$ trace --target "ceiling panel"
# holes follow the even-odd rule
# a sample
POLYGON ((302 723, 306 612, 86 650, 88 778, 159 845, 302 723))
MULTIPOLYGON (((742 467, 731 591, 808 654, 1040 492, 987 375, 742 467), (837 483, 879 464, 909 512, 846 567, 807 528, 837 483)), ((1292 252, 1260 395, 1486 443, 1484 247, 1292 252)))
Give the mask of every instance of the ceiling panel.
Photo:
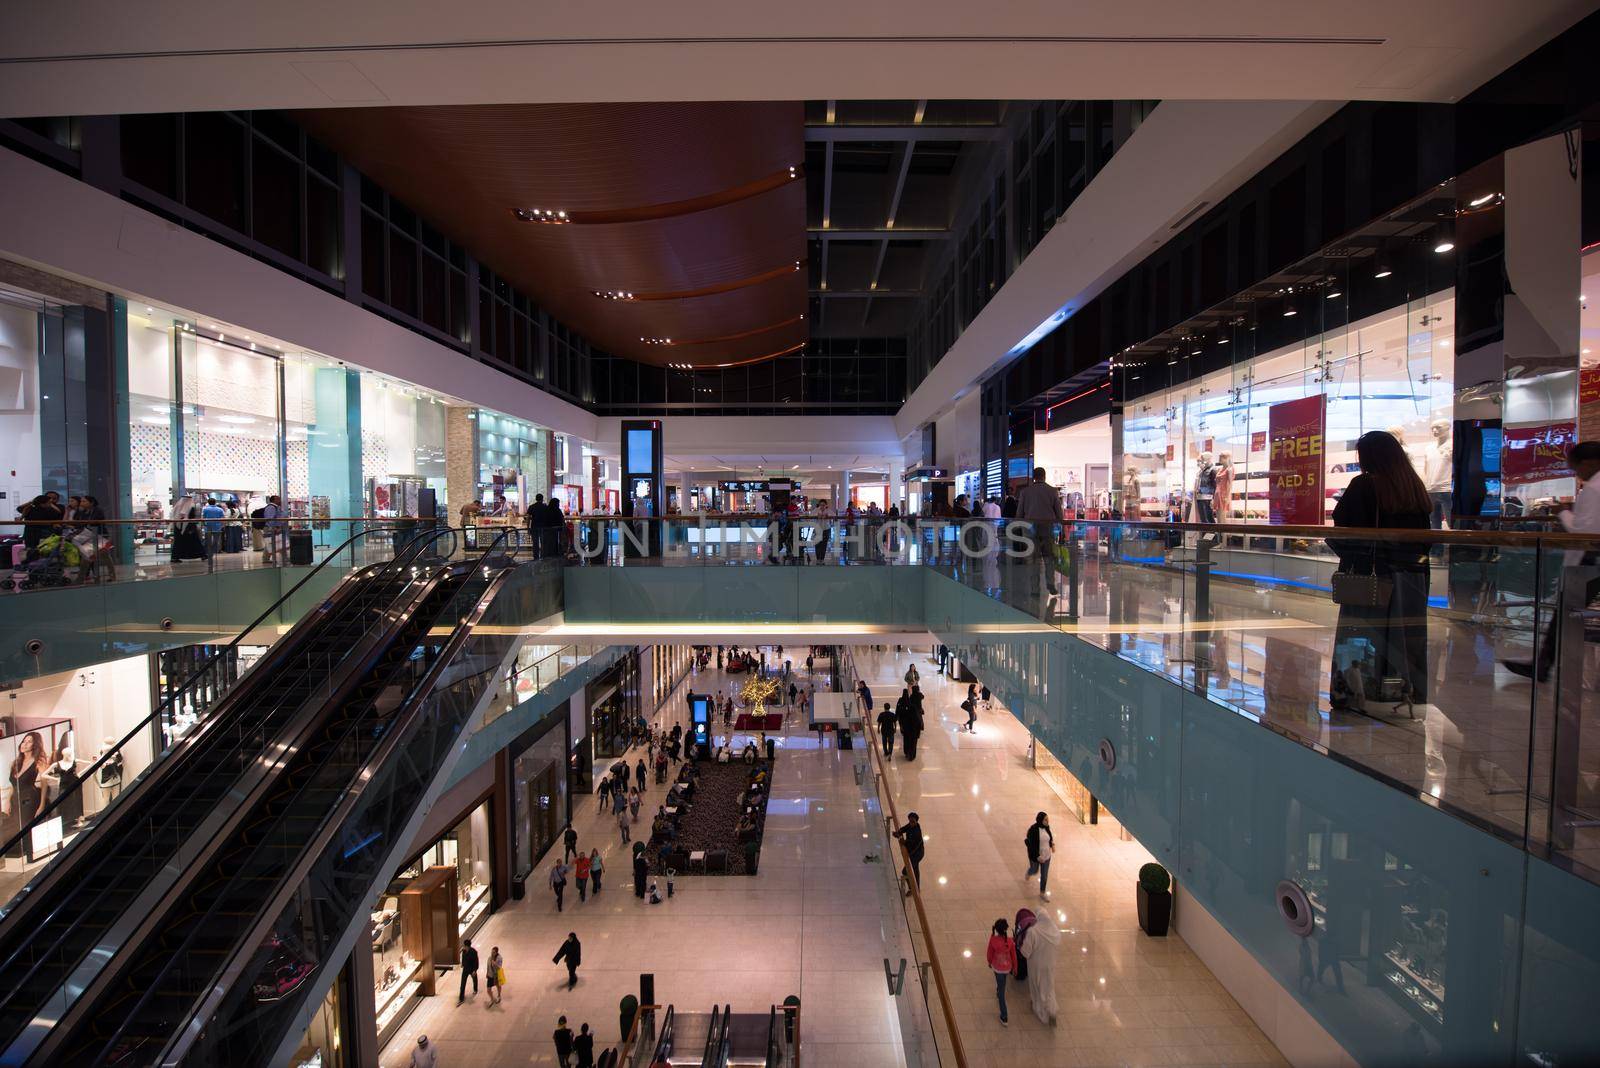
POLYGON ((764 357, 803 344, 806 338, 805 207, 803 106, 797 102, 716 102, 335 109, 297 112, 298 121, 530 297, 603 350, 652 363, 686 362, 707 365, 764 357), (514 215, 518 209, 568 213, 566 223, 523 222, 514 215), (635 293, 633 301, 602 300, 595 292, 635 293), (648 344, 643 338, 671 338, 673 345, 648 344))

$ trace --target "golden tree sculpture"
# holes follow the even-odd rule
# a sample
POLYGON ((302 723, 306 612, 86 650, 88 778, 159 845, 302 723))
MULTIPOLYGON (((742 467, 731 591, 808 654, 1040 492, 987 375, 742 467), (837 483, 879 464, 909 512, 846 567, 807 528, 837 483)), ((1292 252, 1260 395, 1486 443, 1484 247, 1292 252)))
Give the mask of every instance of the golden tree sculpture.
POLYGON ((775 680, 764 677, 755 672, 745 682, 740 692, 741 699, 748 705, 748 713, 752 716, 766 716, 765 701, 773 696, 779 688, 779 683, 775 680))

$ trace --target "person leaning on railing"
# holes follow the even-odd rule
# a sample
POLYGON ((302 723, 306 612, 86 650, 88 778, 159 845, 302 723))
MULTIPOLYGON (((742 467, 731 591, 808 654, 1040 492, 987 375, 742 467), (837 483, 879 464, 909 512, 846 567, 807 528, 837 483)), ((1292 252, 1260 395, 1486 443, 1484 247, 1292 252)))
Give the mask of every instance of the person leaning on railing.
MULTIPOLYGON (((1568 533, 1600 534, 1600 477, 1600 441, 1583 441, 1574 445, 1568 452, 1568 461, 1581 485, 1572 508, 1559 512, 1558 519, 1568 533)), ((1557 604, 1538 649, 1537 664, 1533 661, 1506 661, 1503 666, 1514 674, 1542 682, 1546 681, 1558 651, 1561 612, 1558 586, 1557 604)), ((1567 567, 1594 562, 1596 555, 1593 551, 1567 550, 1564 562, 1567 567)), ((1585 604, 1597 596, 1596 582, 1590 581, 1585 604)))
MULTIPOLYGON (((1340 603, 1329 692, 1334 705, 1360 709, 1365 700, 1422 703, 1428 700, 1427 619, 1429 577, 1428 544, 1419 540, 1329 539, 1328 544, 1339 557, 1339 570, 1344 573, 1373 576, 1374 595, 1365 603, 1340 603)), ((1357 453, 1361 471, 1346 488, 1331 516, 1335 527, 1429 530, 1433 502, 1399 441, 1387 431, 1371 431, 1357 439, 1357 453)))
POLYGON ((1031 481, 1018 491, 1016 518, 1032 525, 1032 546, 1029 554, 1041 562, 1045 575, 1047 589, 1052 594, 1058 593, 1050 556, 1055 539, 1055 530, 1064 521, 1059 492, 1045 481, 1046 475, 1044 467, 1035 467, 1031 481))

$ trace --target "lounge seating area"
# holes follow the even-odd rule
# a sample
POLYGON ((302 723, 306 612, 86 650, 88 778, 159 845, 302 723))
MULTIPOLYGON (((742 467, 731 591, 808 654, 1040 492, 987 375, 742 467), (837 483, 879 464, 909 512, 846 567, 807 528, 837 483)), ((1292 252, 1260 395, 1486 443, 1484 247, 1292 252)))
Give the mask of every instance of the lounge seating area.
POLYGON ((771 762, 763 757, 751 763, 736 758, 726 763, 707 761, 683 764, 660 813, 654 819, 645 854, 652 874, 662 874, 669 868, 680 874, 754 875, 757 871, 767 809, 771 762))

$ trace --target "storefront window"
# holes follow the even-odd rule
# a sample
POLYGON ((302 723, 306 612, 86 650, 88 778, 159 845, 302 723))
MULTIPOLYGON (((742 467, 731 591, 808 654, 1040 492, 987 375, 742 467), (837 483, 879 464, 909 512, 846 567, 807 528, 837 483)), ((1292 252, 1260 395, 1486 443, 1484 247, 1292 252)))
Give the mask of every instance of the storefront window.
MULTIPOLYGON (((1241 360, 1197 379, 1136 396, 1124 408, 1121 488, 1124 501, 1135 500, 1139 518, 1195 522, 1288 522, 1318 524, 1330 517, 1338 496, 1358 472, 1355 440, 1371 430, 1388 430, 1400 440, 1436 500, 1436 516, 1442 516, 1451 489, 1450 438, 1453 415, 1453 362, 1454 299, 1447 290, 1314 335, 1310 339, 1241 360), (1320 491, 1307 509, 1292 511, 1283 507, 1283 494, 1274 495, 1273 429, 1287 419, 1308 419, 1321 429, 1320 491)), ((1248 352, 1253 322, 1234 325, 1228 340, 1239 354, 1248 352)), ((1317 293, 1306 302, 1342 299, 1317 293)))
POLYGON ((379 1045, 386 1043, 420 997, 436 993, 439 970, 458 964, 461 940, 473 936, 488 915, 492 874, 489 803, 484 802, 400 870, 380 898, 371 916, 371 948, 374 955, 375 1005, 379 1045))
POLYGON ((595 761, 620 756, 627 750, 633 728, 641 712, 640 705, 638 657, 636 653, 622 659, 618 664, 590 686, 589 722, 595 761))
POLYGON ((564 703, 549 716, 549 724, 537 738, 524 744, 513 758, 513 802, 515 827, 515 877, 526 878, 543 855, 556 841, 569 816, 568 788, 566 770, 568 704, 564 703))
POLYGON ((379 517, 418 516, 422 489, 433 490, 435 502, 445 500, 445 405, 433 395, 379 375, 365 373, 361 374, 361 458, 366 514, 379 517))
MULTIPOLYGON (((268 495, 281 493, 281 457, 279 360, 250 350, 251 340, 236 344, 225 332, 216 332, 222 340, 184 330, 177 333, 182 399, 182 490, 201 504, 210 496, 222 503, 234 502, 247 511, 264 503, 268 495)), ((285 501, 292 514, 306 514, 294 509, 294 502, 285 501)))
POLYGON ((343 993, 348 977, 348 971, 342 971, 315 1012, 300 1047, 288 1062, 290 1068, 344 1068, 349 1062, 346 1056, 343 1028, 343 993))
POLYGON ((1 837, 9 839, 65 792, 67 799, 8 856, 0 876, 0 897, 9 897, 90 818, 111 802, 152 760, 154 736, 137 734, 118 754, 83 781, 90 766, 150 713, 152 691, 150 657, 142 655, 26 681, 8 692, 0 720, 0 754, 9 775, 0 785, 1 837))

